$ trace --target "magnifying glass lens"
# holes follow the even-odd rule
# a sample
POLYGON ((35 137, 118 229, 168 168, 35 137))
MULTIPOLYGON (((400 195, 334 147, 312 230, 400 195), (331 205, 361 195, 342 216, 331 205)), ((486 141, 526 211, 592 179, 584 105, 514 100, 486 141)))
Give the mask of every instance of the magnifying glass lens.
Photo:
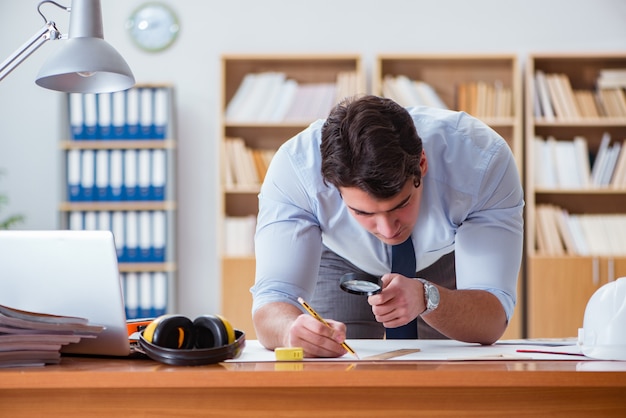
POLYGON ((350 273, 346 273, 340 280, 340 286, 342 290, 353 294, 370 296, 381 292, 382 288, 378 277, 364 274, 350 273))

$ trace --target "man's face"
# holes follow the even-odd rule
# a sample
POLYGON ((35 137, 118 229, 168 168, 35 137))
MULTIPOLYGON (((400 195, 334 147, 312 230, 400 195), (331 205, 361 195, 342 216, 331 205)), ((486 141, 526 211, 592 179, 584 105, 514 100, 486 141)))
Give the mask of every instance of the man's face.
POLYGON ((340 188, 344 203, 348 208, 350 213, 362 227, 386 244, 395 245, 404 242, 411 234, 418 217, 423 187, 415 187, 413 178, 410 178, 405 184, 401 192, 391 198, 383 200, 377 200, 359 188, 351 187, 340 188))

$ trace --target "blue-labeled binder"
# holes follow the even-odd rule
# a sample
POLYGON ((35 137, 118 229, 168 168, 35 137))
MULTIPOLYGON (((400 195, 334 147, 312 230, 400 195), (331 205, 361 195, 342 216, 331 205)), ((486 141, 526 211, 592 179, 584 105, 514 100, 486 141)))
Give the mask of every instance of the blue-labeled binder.
POLYGON ((134 272, 122 273, 124 299, 127 319, 133 319, 140 318, 139 311, 139 281, 138 274, 134 272))
POLYGON ((83 220, 84 226, 84 230, 86 230, 93 231, 98 229, 98 222, 97 213, 94 211, 85 211, 84 214, 83 220))
POLYGON ((74 140, 80 140, 85 139, 86 134, 84 120, 83 97, 81 93, 70 93, 68 103, 69 108, 70 122, 71 138, 74 140))
POLYGON ((150 192, 151 200, 157 201, 161 201, 165 200, 165 189, 167 177, 166 151, 162 149, 156 149, 152 151, 151 168, 151 188, 150 192))
POLYGON ((109 140, 113 138, 112 127, 112 98, 111 93, 98 93, 97 96, 98 112, 97 135, 97 139, 102 140, 109 140))
POLYGON ((148 272, 140 272, 139 275, 139 313, 140 317, 151 317, 153 312, 153 290, 151 274, 148 272))
POLYGON ((138 151, 137 168, 137 175, 138 193, 137 200, 144 201, 151 200, 150 185, 151 187, 151 150, 147 149, 141 149, 138 151))
POLYGON ((126 229, 125 222, 125 217, 124 212, 120 211, 114 211, 111 215, 111 230, 113 234, 116 250, 118 261, 122 262, 126 260, 126 252, 125 229, 126 229))
POLYGON ((125 242, 126 246, 125 256, 123 261, 128 262, 139 262, 139 255, 138 218, 137 212, 133 211, 129 211, 125 213, 125 242))
POLYGON ((164 211, 154 211, 152 214, 152 249, 153 247, 152 261, 157 262, 164 262, 166 258, 167 223, 166 215, 164 211))
POLYGON ((162 87, 154 89, 154 131, 153 135, 154 139, 165 139, 167 133, 169 104, 169 89, 162 87))
POLYGON ((140 137, 139 116, 139 92, 137 88, 132 88, 126 91, 126 133, 127 139, 137 139, 140 137))
POLYGON ((100 201, 109 201, 111 194, 110 181, 109 170, 110 172, 109 151, 105 149, 100 149, 95 152, 95 200, 100 201))
POLYGON ((156 272, 152 273, 148 272, 128 272, 121 274, 123 292, 127 319, 145 318, 156 317, 167 313, 168 299, 168 278, 166 273, 162 272, 156 272))
POLYGON ((109 200, 114 201, 120 201, 123 197, 123 191, 124 171, 123 173, 124 164, 123 160, 124 156, 123 151, 118 149, 114 149, 110 151, 109 160, 109 183, 110 189, 109 200))
POLYGON ((154 127, 154 96, 152 88, 139 88, 140 96, 139 94, 140 112, 140 133, 139 137, 142 139, 153 139, 155 130, 154 127))
POLYGON ((157 317, 163 315, 167 312, 168 292, 168 281, 167 276, 165 272, 156 272, 152 274, 153 286, 153 304, 152 302, 153 310, 153 317, 157 317))
POLYGON ((139 223, 138 221, 139 231, 138 230, 139 238, 139 262, 152 262, 152 246, 151 248, 152 241, 151 237, 152 233, 151 222, 151 213, 148 211, 141 211, 138 213, 139 223))
POLYGON ((77 149, 71 149, 66 152, 67 188, 68 201, 78 201, 82 200, 81 170, 81 151, 77 149))
POLYGON ((70 211, 68 218, 68 229, 71 230, 84 230, 83 215, 84 215, 82 211, 70 211))
POLYGON ((83 150, 81 153, 81 201, 94 201, 95 176, 95 155, 93 150, 83 150))
POLYGON ((133 149, 124 150, 123 173, 123 181, 122 200, 133 201, 138 199, 138 187, 137 183, 138 169, 137 151, 133 149))
POLYGON ((98 121, 97 98, 95 93, 84 93, 83 97, 85 133, 83 139, 94 140, 97 138, 98 130, 98 121))
POLYGON ((111 135, 112 139, 118 140, 127 138, 127 126, 126 119, 127 121, 126 100, 126 91, 119 91, 112 93, 112 99, 111 97, 112 105, 111 125, 112 123, 111 135))
POLYGON ((111 231, 112 229, 112 224, 111 213, 108 211, 99 211, 96 213, 97 219, 97 230, 111 231))

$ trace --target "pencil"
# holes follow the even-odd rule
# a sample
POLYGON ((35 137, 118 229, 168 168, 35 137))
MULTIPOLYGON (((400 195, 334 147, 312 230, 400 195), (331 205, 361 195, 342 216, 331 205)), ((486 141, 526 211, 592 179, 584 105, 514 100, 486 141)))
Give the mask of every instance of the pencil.
MULTIPOLYGON (((298 297, 298 301, 310 315, 328 327, 331 328, 330 324, 325 320, 307 303, 300 297, 298 297)), ((353 349, 344 341, 341 345, 345 349, 354 356, 358 359, 360 358, 353 349)))

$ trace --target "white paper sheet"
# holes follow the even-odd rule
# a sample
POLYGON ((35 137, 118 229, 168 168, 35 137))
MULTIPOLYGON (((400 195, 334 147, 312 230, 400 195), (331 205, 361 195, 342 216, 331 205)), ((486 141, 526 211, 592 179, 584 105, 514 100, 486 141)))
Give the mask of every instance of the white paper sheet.
MULTIPOLYGON (((349 353, 339 358, 305 358, 303 361, 372 361, 367 357, 382 355, 396 350, 409 349, 419 349, 418 353, 414 352, 401 356, 377 361, 468 361, 493 360, 594 360, 581 354, 580 348, 575 344, 556 346, 552 344, 528 343, 522 340, 515 340, 509 343, 505 340, 489 346, 464 343, 452 340, 346 340, 359 356, 361 360, 358 360, 349 353)), ((274 352, 266 349, 256 340, 248 340, 244 350, 240 357, 236 359, 227 360, 227 362, 276 362, 274 352)))

